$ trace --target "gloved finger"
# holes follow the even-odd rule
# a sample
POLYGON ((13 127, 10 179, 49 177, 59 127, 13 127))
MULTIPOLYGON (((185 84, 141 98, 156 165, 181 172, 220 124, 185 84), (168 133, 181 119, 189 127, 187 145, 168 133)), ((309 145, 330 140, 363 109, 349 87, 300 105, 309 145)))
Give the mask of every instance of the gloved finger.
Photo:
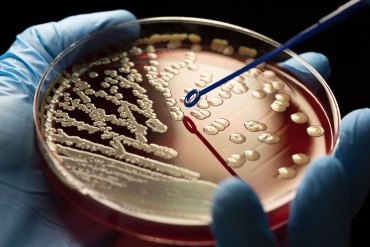
POLYGON ((314 161, 306 173, 303 180, 298 189, 297 194, 291 205, 291 209, 288 226, 290 246, 295 247, 321 247, 334 246, 339 247, 346 246, 350 246, 350 234, 351 218, 349 207, 349 192, 347 184, 347 177, 340 161, 333 157, 324 157, 324 158, 314 161))
POLYGON ((221 183, 217 191, 213 202, 212 213, 213 221, 212 230, 217 241, 218 246, 223 247, 230 247, 265 246, 263 247, 275 246, 274 236, 270 230, 266 214, 264 212, 257 196, 254 192, 246 183, 239 179, 231 178, 221 183))
MULTIPOLYGON (((306 52, 308 53, 304 53, 300 54, 300 57, 306 61, 309 64, 326 80, 329 76, 331 71, 329 62, 328 58, 324 55, 320 53, 312 52, 306 52)), ((280 65, 287 69, 296 75, 300 78, 305 80, 312 81, 316 80, 313 74, 301 63, 297 60, 293 58, 291 58, 284 62, 280 63, 280 65)))
POLYGON ((340 128, 339 143, 334 154, 335 157, 341 161, 346 178, 346 182, 350 192, 349 202, 350 202, 352 217, 356 214, 366 199, 370 189, 370 120, 370 108, 364 109, 356 110, 344 117, 340 128))
POLYGON ((59 22, 48 23, 35 26, 29 28, 19 35, 16 40, 10 48, 4 55, 0 57, 0 92, 6 91, 10 94, 14 93, 21 94, 33 95, 35 91, 37 84, 49 65, 57 55, 74 42, 85 35, 114 24, 135 19, 131 13, 123 10, 117 10, 115 11, 101 12, 74 16, 64 19, 59 22))

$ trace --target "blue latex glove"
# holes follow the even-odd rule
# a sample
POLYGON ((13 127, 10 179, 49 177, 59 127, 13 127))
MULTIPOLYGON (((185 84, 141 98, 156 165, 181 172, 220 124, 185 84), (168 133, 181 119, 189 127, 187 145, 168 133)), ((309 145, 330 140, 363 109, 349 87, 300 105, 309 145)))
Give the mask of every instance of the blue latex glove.
POLYGON ((0 58, 0 200, 0 247, 7 247, 45 247, 66 246, 70 247, 85 246, 110 246, 120 235, 92 221, 70 206, 51 187, 47 181, 40 165, 40 158, 37 153, 35 144, 32 107, 36 86, 52 60, 64 49, 79 38, 85 35, 115 23, 135 19, 131 13, 121 10, 69 17, 59 22, 49 23, 31 27, 18 36, 11 48, 0 58))
MULTIPOLYGON (((313 162, 310 166, 298 190, 296 197, 292 203, 288 226, 289 246, 294 247, 324 247, 333 246, 337 247, 350 246, 351 238, 351 221, 366 199, 370 188, 370 109, 361 109, 348 114, 342 121, 340 129, 340 142, 333 156, 322 158, 313 162)), ((213 205, 213 231, 220 247, 253 247, 260 246, 264 247, 277 246, 274 234, 270 231, 267 218, 254 191, 244 182, 238 179, 231 178, 221 184, 216 194, 213 205)), ((323 55, 313 53, 303 54, 304 59, 314 67, 326 78, 330 72, 329 63, 323 55)), ((299 76, 307 76, 305 69, 294 61, 289 60, 282 65, 299 76)))

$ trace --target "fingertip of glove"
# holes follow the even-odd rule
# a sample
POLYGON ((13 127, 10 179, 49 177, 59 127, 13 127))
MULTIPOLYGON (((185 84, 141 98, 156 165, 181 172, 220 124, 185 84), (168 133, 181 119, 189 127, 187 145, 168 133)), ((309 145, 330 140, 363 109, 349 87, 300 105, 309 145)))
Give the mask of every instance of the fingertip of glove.
POLYGON ((342 143, 354 145, 361 148, 369 147, 370 143, 370 139, 366 137, 370 136, 370 108, 359 109, 355 110, 348 114, 343 118, 342 123, 340 129, 340 144, 342 143))
MULTIPOLYGON (((323 54, 315 52, 308 52, 300 54, 300 57, 313 67, 325 80, 329 77, 331 71, 329 59, 323 54)), ((297 60, 293 58, 292 58, 280 64, 284 67, 288 69, 299 76, 303 77, 303 78, 311 75, 311 72, 301 63, 297 60)))
MULTIPOLYGON (((258 228, 256 222, 264 223, 267 225, 267 217, 263 210, 259 200, 256 194, 250 186, 245 182, 240 179, 234 178, 230 178, 220 183, 220 184, 214 198, 212 210, 213 224, 213 229, 216 233, 225 231, 225 228, 237 228, 244 226, 243 231, 248 229, 251 224, 258 228)), ((239 231, 236 229, 234 233, 239 231)), ((241 231, 243 229, 237 229, 241 231)))
POLYGON ((98 19, 102 18, 103 19, 108 18, 106 19, 110 19, 114 22, 117 22, 135 20, 136 18, 136 16, 132 13, 129 11, 121 9, 116 9, 118 10, 114 10, 99 12, 92 13, 91 15, 96 15, 97 20, 98 19))
POLYGON ((216 193, 214 198, 213 209, 213 214, 217 217, 221 212, 227 211, 230 213, 236 212, 242 210, 244 211, 248 209, 248 205, 252 205, 257 202, 259 204, 258 198, 254 192, 245 182, 240 179, 234 178, 229 178, 220 183, 219 187, 216 193))
POLYGON ((301 54, 301 57, 308 63, 317 71, 318 71, 321 76, 326 79, 329 77, 331 71, 330 64, 329 60, 324 54, 315 52, 309 52, 301 54))
POLYGON ((119 10, 114 10, 98 12, 89 13, 72 16, 66 18, 60 21, 59 25, 71 25, 75 26, 82 25, 86 26, 87 29, 92 29, 86 33, 99 29, 122 22, 131 21, 137 19, 131 12, 121 9, 117 9, 119 10), (90 26, 86 25, 90 22, 90 26))
POLYGON ((220 247, 221 246, 232 246, 236 247, 241 246, 273 246, 274 238, 270 230, 266 214, 265 214, 257 196, 251 187, 241 180, 236 178, 231 178, 222 182, 219 187, 214 198, 212 211, 213 221, 211 229, 215 236, 220 247))
MULTIPOLYGON (((322 183, 331 183, 330 179, 337 178, 342 175, 341 172, 341 162, 336 157, 332 156, 326 156, 312 162, 312 163, 306 172, 303 180, 299 188, 299 192, 306 189, 312 191, 306 194, 312 194, 316 188, 318 193, 322 193, 321 188, 327 188, 327 186, 322 186, 322 183)), ((335 184, 333 182, 333 187, 335 184)))

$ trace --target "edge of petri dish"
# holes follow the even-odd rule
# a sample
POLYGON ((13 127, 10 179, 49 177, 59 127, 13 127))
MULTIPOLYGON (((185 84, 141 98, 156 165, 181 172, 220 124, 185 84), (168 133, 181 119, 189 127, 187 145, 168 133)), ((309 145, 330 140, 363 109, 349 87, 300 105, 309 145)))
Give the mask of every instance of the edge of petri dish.
MULTIPOLYGON (((278 48, 281 44, 276 41, 257 32, 239 26, 218 21, 201 18, 185 17, 169 17, 157 17, 140 19, 136 21, 132 21, 118 24, 112 26, 85 36, 70 45, 53 60, 40 80, 35 93, 33 112, 35 128, 36 128, 36 138, 41 149, 46 150, 47 155, 55 162, 60 162, 57 155, 48 147, 45 142, 46 137, 42 131, 39 112, 41 102, 39 98, 46 79, 61 60, 77 47, 81 46, 87 41, 105 33, 107 29, 112 29, 116 27, 128 25, 155 22, 185 22, 195 24, 199 24, 223 28, 251 36, 268 44, 278 48)), ((305 67, 322 85, 329 100, 330 109, 332 109, 331 116, 333 131, 333 141, 334 145, 332 153, 338 143, 338 134, 340 122, 340 116, 339 107, 333 93, 327 83, 317 71, 292 50, 286 50, 283 52, 295 59, 305 67)), ((84 195, 87 195, 99 203, 101 203, 117 211, 133 217, 140 217, 134 212, 128 211, 123 208, 118 208, 107 201, 103 201, 99 198, 95 198, 92 194, 85 190, 83 185, 64 171, 57 169, 52 166, 48 166, 58 178, 70 189, 74 190, 84 195), (79 189, 76 189, 76 184, 79 184, 79 189)), ((264 209, 269 213, 271 228, 276 229, 287 223, 287 216, 289 213, 289 202, 295 197, 295 191, 290 191, 286 196, 281 204, 277 205, 273 208, 264 209)), ((208 227, 209 222, 201 225, 208 227)), ((167 221, 165 224, 171 225, 167 221)))

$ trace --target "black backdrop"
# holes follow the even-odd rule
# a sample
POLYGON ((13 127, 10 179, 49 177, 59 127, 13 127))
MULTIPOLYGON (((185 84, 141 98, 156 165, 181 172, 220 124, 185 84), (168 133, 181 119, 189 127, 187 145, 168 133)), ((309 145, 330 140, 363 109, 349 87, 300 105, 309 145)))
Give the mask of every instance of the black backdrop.
MULTIPOLYGON (((14 40, 16 35, 29 26, 51 21, 56 21, 71 15, 105 10, 122 9, 129 10, 139 18, 159 16, 187 16, 207 18, 231 23, 251 29, 268 36, 278 41, 283 42, 304 28, 310 25, 323 16, 346 2, 342 0, 317 0, 303 1, 283 0, 279 1, 273 0, 229 0, 211 1, 175 0, 169 1, 131 0, 73 1, 65 0, 63 1, 51 1, 42 3, 37 1, 26 1, 22 3, 15 1, 8 1, 6 7, 2 6, 0 14, 0 53, 4 53, 14 40)), ((370 107, 370 98, 369 91, 364 88, 370 83, 370 77, 368 73, 370 66, 369 58, 370 52, 370 6, 347 20, 293 49, 298 53, 306 51, 315 51, 323 53, 331 60, 332 74, 328 81, 338 101, 342 116, 357 108, 370 107)), ((354 246, 360 246, 360 242, 367 239, 366 229, 370 229, 370 218, 368 214, 370 210, 370 202, 367 202, 362 209, 356 216, 353 222, 353 232, 354 246), (365 228, 365 235, 359 232, 360 228, 365 228)))

